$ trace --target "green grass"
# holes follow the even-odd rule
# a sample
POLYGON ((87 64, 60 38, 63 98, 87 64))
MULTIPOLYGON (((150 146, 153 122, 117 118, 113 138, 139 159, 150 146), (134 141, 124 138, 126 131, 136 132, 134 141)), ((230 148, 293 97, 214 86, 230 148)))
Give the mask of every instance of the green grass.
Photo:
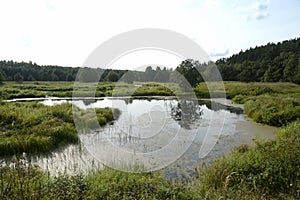
POLYGON ((164 179, 160 173, 151 173, 135 174, 117 171, 111 169, 107 169, 90 173, 85 175, 81 174, 73 175, 61 174, 57 176, 52 176, 42 171, 35 167, 22 158, 14 160, 11 164, 7 163, 0 167, 0 199, 76 199, 111 199, 115 200, 122 199, 190 199, 193 197, 187 191, 187 187, 182 183, 172 184, 164 179))
POLYGON ((209 199, 225 198, 232 199, 297 199, 300 194, 300 121, 291 124, 281 130, 278 134, 276 139, 272 141, 262 142, 257 142, 256 147, 251 149, 246 146, 243 146, 239 148, 233 153, 217 161, 205 170, 201 172, 201 184, 196 181, 194 187, 198 188, 202 197, 209 199))
POLYGON ((188 182, 172 182, 165 180, 161 172, 143 173, 128 173, 106 168, 100 171, 96 171, 85 174, 68 175, 64 173, 54 176, 42 171, 34 166, 24 158, 14 159, 9 162, 1 164, 0 171, 0 199, 298 199, 300 194, 300 120, 280 130, 275 140, 269 141, 257 141, 256 146, 251 148, 245 145, 238 148, 232 153, 216 161, 211 165, 198 171, 198 176, 188 182))
MULTIPOLYGON (((291 94, 300 96, 300 86, 296 84, 290 83, 280 83, 282 82, 274 83, 252 82, 251 83, 235 82, 226 81, 223 83, 226 93, 226 97, 229 99, 233 99, 234 102, 239 103, 245 103, 248 97, 253 97, 265 94, 286 94, 291 95, 291 94)), ((197 97, 202 98, 209 98, 209 92, 206 83, 201 83, 194 88, 197 97)), ((211 93, 220 93, 224 92, 222 88, 222 84, 216 83, 210 83, 211 89, 211 93)))
MULTIPOLYGON (((116 83, 106 82, 99 82, 96 88, 95 87, 96 91, 91 91, 91 83, 80 83, 78 86, 80 90, 74 95, 81 97, 83 97, 95 95, 95 97, 114 96, 172 96, 179 91, 178 87, 172 83, 163 83, 159 84, 157 83, 135 82, 132 84, 121 82, 116 83)), ((0 95, 2 99, 30 98, 51 96, 54 97, 72 97, 74 84, 73 82, 26 82, 20 83, 10 82, 6 82, 0 86, 0 95)))
MULTIPOLYGON (((78 135, 75 127, 73 118, 72 105, 67 103, 51 106, 45 106, 37 102, 9 102, 5 103, 1 102, 0 107, 0 155, 3 156, 23 153, 24 152, 33 154, 50 152, 50 151, 65 145, 78 142, 78 135)), ((108 108, 100 108, 95 110, 97 117, 96 123, 103 125, 110 121, 112 121, 114 116, 118 114, 117 110, 112 110, 108 108), (113 115, 113 111, 117 114, 113 115)), ((80 114, 87 121, 81 120, 84 125, 89 119, 88 112, 77 108, 78 112, 75 113, 80 114)), ((88 110, 89 114, 94 111, 88 110)))
POLYGON ((266 95, 262 95, 254 98, 249 98, 246 102, 244 107, 245 109, 245 113, 252 119, 257 122, 274 126, 283 126, 289 123, 300 119, 300 97, 294 97, 286 95, 280 95, 274 96, 266 95))

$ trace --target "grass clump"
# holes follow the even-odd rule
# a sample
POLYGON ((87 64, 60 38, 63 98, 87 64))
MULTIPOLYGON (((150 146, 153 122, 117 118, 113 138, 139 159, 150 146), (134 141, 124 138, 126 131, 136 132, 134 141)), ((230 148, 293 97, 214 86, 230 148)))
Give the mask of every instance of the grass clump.
POLYGON ((233 153, 219 160, 202 172, 201 184, 196 181, 194 185, 194 189, 199 190, 202 198, 213 199, 219 198, 238 199, 276 199, 280 198, 297 199, 300 194, 300 122, 298 121, 291 124, 279 132, 276 139, 272 141, 262 142, 257 142, 256 147, 252 149, 246 148, 241 148, 233 153))
POLYGON ((298 98, 287 96, 280 95, 278 96, 271 96, 263 95, 265 96, 260 96, 247 101, 244 106, 245 113, 255 121, 261 123, 274 126, 278 126, 278 127, 286 125, 291 122, 298 120, 300 117, 300 99, 298 98))
MULTIPOLYGON (((16 154, 20 154, 24 152, 33 154, 46 153, 67 144, 77 143, 79 139, 73 118, 72 105, 67 103, 51 106, 46 106, 36 102, 16 102, 2 103, 0 105, 0 155, 3 156, 16 154)), ((113 112, 117 113, 119 112, 108 108, 100 108, 96 110, 98 122, 101 126, 114 119, 113 112)), ((84 117, 89 121, 89 116, 78 108, 77 109, 83 113, 84 117)))
POLYGON ((24 103, 15 103, 12 102, 8 103, 3 103, 0 106, 0 126, 1 124, 0 136, 1 140, 0 145, 0 156, 18 154, 25 152, 30 153, 45 153, 64 144, 71 143, 75 143, 78 141, 78 137, 72 118, 71 106, 67 104, 56 105, 52 107, 45 106, 36 102, 24 103))
POLYGON ((163 176, 159 173, 150 173, 136 174, 117 171, 110 169, 105 169, 101 171, 97 171, 85 175, 81 174, 74 175, 60 174, 56 176, 52 176, 40 170, 29 162, 23 159, 16 159, 11 162, 4 164, 0 167, 0 198, 3 199, 92 199, 163 199, 191 199, 192 197, 185 184, 181 183, 173 184, 164 180, 163 176))

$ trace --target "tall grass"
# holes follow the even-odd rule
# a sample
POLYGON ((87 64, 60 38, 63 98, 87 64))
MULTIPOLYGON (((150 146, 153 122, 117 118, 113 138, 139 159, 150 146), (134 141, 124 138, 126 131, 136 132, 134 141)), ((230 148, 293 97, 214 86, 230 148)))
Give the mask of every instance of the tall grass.
POLYGON ((245 146, 239 148, 233 153, 217 161, 201 173, 202 178, 200 185, 196 180, 194 188, 200 190, 201 197, 209 199, 219 197, 217 198, 241 199, 279 199, 283 198, 292 199, 297 199, 300 194, 300 121, 291 124, 278 133, 276 140, 264 142, 256 142, 256 147, 252 149, 245 146))
POLYGON ((153 173, 135 174, 122 172, 109 169, 98 171, 85 175, 81 174, 73 175, 68 175, 63 173, 56 176, 52 176, 47 173, 41 171, 30 163, 21 158, 22 159, 16 159, 11 163, 3 164, 0 168, 0 199, 115 199, 191 199, 192 197, 183 183, 172 184, 164 180, 163 176, 159 173, 153 173))
MULTIPOLYGON (((72 105, 67 103, 51 106, 47 106, 40 104, 37 102, 31 102, 13 103, 15 102, 5 103, 1 102, 0 107, 0 155, 3 156, 23 153, 23 152, 35 154, 49 152, 66 144, 77 143, 79 139, 74 123, 72 109, 72 105)), ((113 111, 107 107, 102 109, 96 109, 98 120, 101 126, 113 120, 113 111)), ((83 116, 88 120, 88 114, 87 116, 83 116)))
POLYGON ((257 122, 274 126, 283 126, 289 123, 300 119, 300 99, 298 98, 287 96, 282 95, 276 96, 263 95, 263 96, 256 97, 248 100, 245 104, 244 109, 245 107, 245 113, 255 121, 257 122))

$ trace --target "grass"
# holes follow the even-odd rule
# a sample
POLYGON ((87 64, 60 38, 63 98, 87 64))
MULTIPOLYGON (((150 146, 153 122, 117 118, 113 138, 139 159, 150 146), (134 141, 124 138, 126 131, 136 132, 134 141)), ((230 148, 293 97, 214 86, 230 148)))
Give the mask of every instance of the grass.
MULTIPOLYGON (((245 145, 238 148, 232 153, 216 161, 210 166, 200 171, 198 176, 189 182, 173 183, 166 181, 160 173, 132 174, 107 169, 86 174, 69 175, 64 174, 54 177, 38 169, 26 161, 17 159, 11 163, 2 163, 0 170, 0 199, 156 199, 299 199, 300 193, 300 104, 300 86, 292 83, 254 83, 224 82, 227 97, 238 103, 244 103, 245 113, 254 120, 261 123, 277 126, 284 126, 278 134, 275 140, 267 141, 256 141, 256 145, 253 149, 245 145)), ((51 107, 44 106, 33 102, 34 103, 0 103, 0 154, 8 155, 25 152, 34 153, 51 151, 58 146, 78 141, 78 136, 73 134, 74 126, 70 105, 64 104, 51 107)), ((115 96, 134 95, 138 96, 157 95, 173 95, 178 93, 178 88, 175 84, 138 83, 130 84, 122 83, 117 86, 110 83, 100 83, 97 88, 96 95, 115 96)), ((48 83, 29 83, 24 85, 7 83, 1 86, 2 98, 9 98, 15 95, 22 95, 31 93, 44 95, 48 94, 65 95, 71 91, 71 83, 48 83)), ((98 123, 104 124, 113 119, 113 116, 118 116, 118 111, 101 109, 96 110, 96 120, 90 120, 94 112, 90 109, 83 111, 78 109, 75 113, 74 120, 81 119, 83 128, 95 129, 98 123)), ((205 83, 201 83, 195 89, 196 96, 206 98, 210 96, 205 83)), ((217 84, 211 83, 214 94, 222 93, 222 88, 217 84)), ((83 86, 88 92, 88 86, 83 86)))
POLYGON ((172 182, 165 180, 161 172, 141 173, 127 173, 107 168, 100 171, 96 171, 85 174, 68 175, 64 173, 54 176, 42 171, 30 163, 27 158, 20 157, 9 162, 2 163, 0 169, 0 199, 298 199, 300 194, 300 120, 281 129, 278 134, 275 140, 269 141, 257 141, 255 147, 251 148, 245 145, 238 148, 232 153, 216 161, 210 166, 198 171, 198 176, 188 182, 172 182))
POLYGON ((235 152, 217 161, 205 170, 201 172, 201 184, 196 180, 193 186, 199 189, 202 198, 211 199, 223 198, 227 199, 297 199, 300 194, 300 122, 297 121, 282 129, 278 134, 276 139, 272 141, 262 142, 256 142, 256 147, 251 149, 246 146, 239 147, 235 152))
POLYGON ((280 127, 288 124, 289 123, 300 119, 300 98, 284 95, 271 96, 269 95, 263 95, 253 98, 249 98, 246 102, 244 107, 245 109, 245 113, 251 118, 255 121, 261 123, 280 127))
POLYGON ((16 159, 10 163, 4 163, 0 169, 0 199, 191 199, 192 197, 187 191, 185 185, 181 183, 173 184, 164 180, 163 176, 159 173, 154 173, 134 174, 117 171, 108 168, 101 171, 97 171, 85 175, 81 174, 73 175, 61 174, 57 176, 52 176, 40 170, 24 159, 20 158, 21 159, 16 159))
MULTIPOLYGON (((78 86, 80 91, 75 94, 77 96, 83 97, 95 95, 95 97, 114 96, 173 96, 176 91, 178 94, 178 88, 176 84, 170 83, 160 83, 162 84, 152 83, 136 82, 132 84, 122 82, 118 83, 104 82, 99 82, 96 88, 95 87, 96 91, 91 91, 91 83, 82 83, 78 86)), ((73 82, 26 82, 20 83, 10 82, 6 82, 0 86, 0 95, 2 99, 32 98, 52 96, 53 97, 72 97, 74 84, 73 82)))
MULTIPOLYGON (((224 86, 226 91, 226 96, 231 99, 236 103, 244 104, 244 111, 246 115, 254 120, 254 121, 268 125, 281 127, 289 123, 300 119, 300 86, 296 84, 290 83, 259 83, 257 82, 253 83, 231 82, 224 82, 224 86)), ((194 89, 198 97, 205 97, 209 96, 208 90, 205 83, 201 83, 194 89)), ((217 93, 221 93, 222 91, 219 84, 215 84, 215 88, 212 82, 212 92, 217 93)))
MULTIPOLYGON (((3 156, 16 154, 20 154, 24 152, 33 154, 46 153, 70 143, 77 143, 79 138, 74 123, 72 109, 72 105, 67 103, 51 106, 46 106, 36 102, 10 102, 5 103, 1 102, 0 107, 0 155, 3 156)), ((113 112, 119 113, 108 108, 95 109, 97 117, 96 123, 103 125, 110 121, 112 121, 114 116, 113 112)), ((92 112, 92 110, 85 111, 77 108, 78 112, 86 121, 82 120, 82 124, 87 124, 87 120, 89 120, 88 114, 92 112)))
MULTIPOLYGON (((252 82, 251 83, 235 82, 226 81, 223 83, 226 93, 226 97, 229 99, 233 99, 234 102, 239 103, 245 103, 249 97, 253 97, 265 94, 273 94, 292 95, 290 94, 296 95, 300 95, 300 86, 296 84, 290 83, 280 83, 282 82, 274 83, 252 82)), ((206 83, 201 83, 195 87, 194 90, 198 98, 209 98, 209 92, 206 83)), ((211 89, 211 93, 220 93, 224 92, 222 88, 222 84, 216 83, 210 83, 211 89)))

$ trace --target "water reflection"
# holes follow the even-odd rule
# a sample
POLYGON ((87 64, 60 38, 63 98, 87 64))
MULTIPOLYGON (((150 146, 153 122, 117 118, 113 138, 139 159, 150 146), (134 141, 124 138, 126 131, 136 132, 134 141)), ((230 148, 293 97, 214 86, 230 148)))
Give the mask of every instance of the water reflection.
MULTIPOLYGON (((208 162, 224 154, 241 144, 241 137, 254 134, 252 129, 242 130, 236 128, 236 124, 243 122, 248 123, 252 123, 248 126, 253 127, 252 122, 247 121, 244 115, 240 115, 239 111, 233 110, 227 106, 222 105, 212 110, 208 101, 205 102, 196 100, 154 99, 107 98, 105 98, 86 104, 81 100, 73 103, 83 109, 99 107, 113 107, 121 110, 121 114, 114 124, 105 126, 86 134, 81 135, 81 139, 87 142, 83 147, 89 149, 79 156, 74 149, 71 151, 69 147, 64 151, 55 153, 55 156, 50 162, 48 158, 39 158, 36 162, 41 166, 48 166, 47 169, 56 168, 47 165, 62 165, 58 169, 63 169, 64 164, 69 166, 69 162, 76 163, 85 163, 79 166, 90 170, 92 161, 94 166, 101 166, 101 163, 93 159, 92 155, 101 155, 104 151, 108 152, 104 158, 116 162, 120 162, 112 156, 116 148, 120 148, 132 153, 145 153, 145 157, 158 151, 174 141, 173 147, 161 155, 161 159, 167 159, 184 151, 184 156, 178 156, 176 162, 168 166, 164 170, 165 174, 170 177, 178 176, 194 169, 203 161, 208 162), (211 152, 204 160, 199 158, 198 153, 203 142, 205 134, 209 131, 209 139, 217 137, 216 130, 220 125, 221 118, 226 115, 226 120, 219 140, 217 144, 211 152), (193 143, 188 149, 184 149, 184 144, 189 142, 193 143), (197 133, 194 139, 189 136, 197 133), (114 144, 113 148, 107 144, 114 144), (215 113, 215 118, 210 117, 215 113)), ((130 163, 130 158, 124 156, 123 161, 130 163)), ((155 162, 160 162, 160 160, 155 160, 155 162)), ((78 147, 71 147, 76 149, 78 147)))
POLYGON ((171 109, 171 113, 170 114, 173 119, 178 122, 181 127, 186 129, 190 129, 196 125, 198 120, 202 117, 200 116, 203 115, 203 112, 197 101, 191 101, 183 100, 179 100, 177 104, 178 105, 173 106, 175 105, 170 104, 171 109))

